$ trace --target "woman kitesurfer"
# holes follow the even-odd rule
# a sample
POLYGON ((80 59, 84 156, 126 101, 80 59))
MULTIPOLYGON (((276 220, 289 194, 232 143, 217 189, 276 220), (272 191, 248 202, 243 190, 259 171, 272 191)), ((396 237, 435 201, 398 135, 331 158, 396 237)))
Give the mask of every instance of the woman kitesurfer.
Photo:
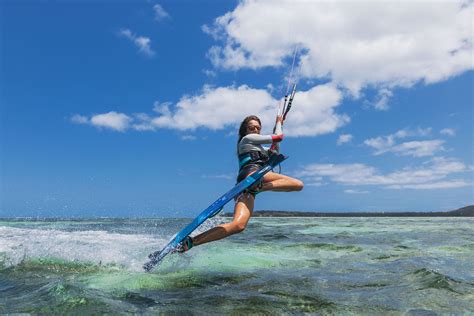
MULTIPOLYGON (((233 234, 240 233, 245 229, 254 209, 255 196, 259 193, 265 191, 279 191, 286 192, 302 190, 304 185, 302 181, 288 176, 272 172, 266 173, 261 181, 245 191, 237 197, 232 221, 213 228, 192 238, 189 236, 184 239, 177 250, 179 252, 185 252, 195 246, 227 237, 233 234)), ((273 135, 261 135, 261 120, 256 116, 252 115, 245 118, 242 122, 239 129, 239 137, 237 149, 240 167, 237 179, 237 183, 244 179, 249 175, 258 170, 265 165, 271 155, 276 153, 283 138, 282 123, 283 125, 283 116, 277 116, 275 127, 273 135), (262 144, 272 144, 268 150, 263 147, 262 144)))

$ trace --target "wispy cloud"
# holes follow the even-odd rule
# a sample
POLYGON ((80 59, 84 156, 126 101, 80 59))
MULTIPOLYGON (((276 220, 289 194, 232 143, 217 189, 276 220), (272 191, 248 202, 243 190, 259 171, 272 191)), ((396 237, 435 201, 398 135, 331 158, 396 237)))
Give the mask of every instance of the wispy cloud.
POLYGON ((154 17, 156 21, 161 21, 169 17, 169 14, 165 11, 161 5, 157 4, 156 3, 153 7, 153 8, 155 15, 154 17))
POLYGON ((89 122, 89 118, 86 116, 81 115, 77 114, 76 114, 71 117, 71 122, 78 124, 88 124, 89 122))
POLYGON ((383 88, 378 91, 377 99, 375 103, 374 104, 374 108, 378 110, 383 110, 385 111, 389 109, 388 103, 389 99, 393 96, 393 92, 390 90, 386 88, 383 88))
POLYGON ((364 141, 364 144, 376 150, 373 154, 379 155, 390 152, 403 156, 409 156, 418 157, 431 156, 440 151, 444 150, 443 144, 446 142, 442 140, 433 140, 411 141, 401 143, 397 143, 397 139, 403 139, 409 137, 419 137, 431 135, 431 128, 423 129, 419 128, 416 130, 411 130, 407 129, 401 130, 393 134, 368 139, 364 141))
POLYGON ((231 174, 219 174, 217 175, 203 175, 200 177, 207 179, 219 179, 230 180, 235 178, 235 175, 231 174))
POLYGON ((353 139, 353 135, 349 134, 341 134, 338 139, 337 141, 337 145, 342 145, 342 144, 350 142, 353 139))
POLYGON ((336 183, 354 186, 379 186, 390 189, 445 189, 462 187, 472 185, 470 182, 463 179, 447 179, 455 174, 470 172, 469 168, 461 162, 452 158, 437 157, 430 160, 417 167, 409 167, 389 173, 383 174, 374 167, 364 164, 359 163, 347 164, 311 164, 304 167, 294 174, 311 182, 321 183, 321 180, 329 180, 336 183))
POLYGON ((346 193, 351 194, 366 194, 370 193, 370 191, 360 190, 348 189, 343 191, 346 193))
POLYGON ((218 75, 217 74, 215 71, 207 69, 204 69, 203 72, 207 77, 214 78, 218 75))
POLYGON ((459 180, 443 181, 431 183, 417 184, 413 184, 395 185, 391 186, 391 188, 396 189, 411 189, 426 190, 441 189, 445 189, 458 188, 468 186, 473 184, 467 182, 461 179, 459 180))
POLYGON ((151 39, 147 37, 135 35, 131 30, 127 29, 121 29, 118 34, 118 35, 127 39, 131 41, 137 47, 138 47, 140 53, 144 54, 145 56, 152 57, 156 54, 155 53, 150 47, 151 39))
POLYGON ((429 156, 433 156, 437 152, 444 151, 444 146, 443 148, 444 140, 428 140, 426 141, 415 141, 405 142, 390 148, 387 151, 403 156, 422 157, 429 156))
POLYGON ((185 135, 181 136, 181 139, 185 141, 193 141, 197 139, 197 137, 193 135, 185 135))
POLYGON ((448 136, 455 136, 456 134, 455 130, 450 128, 445 128, 440 131, 440 134, 448 136))

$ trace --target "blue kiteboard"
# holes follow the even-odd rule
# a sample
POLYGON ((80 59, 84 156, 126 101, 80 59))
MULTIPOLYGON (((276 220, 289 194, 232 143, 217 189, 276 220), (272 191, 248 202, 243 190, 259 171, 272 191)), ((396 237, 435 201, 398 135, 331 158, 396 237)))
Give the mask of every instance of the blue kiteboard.
POLYGON ((237 184, 233 188, 218 199, 196 217, 191 223, 178 233, 176 235, 162 250, 151 253, 148 257, 150 260, 142 266, 146 272, 151 271, 156 265, 160 263, 167 254, 176 250, 180 243, 203 223, 208 219, 218 214, 226 204, 242 192, 256 183, 268 172, 277 166, 288 157, 281 154, 273 154, 270 158, 267 164, 261 168, 256 172, 253 173, 237 184))

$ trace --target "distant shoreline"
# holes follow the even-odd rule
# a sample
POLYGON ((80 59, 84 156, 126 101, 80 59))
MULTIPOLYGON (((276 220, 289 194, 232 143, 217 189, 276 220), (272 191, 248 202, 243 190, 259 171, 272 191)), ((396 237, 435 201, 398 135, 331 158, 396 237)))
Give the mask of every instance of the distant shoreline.
MULTIPOLYGON (((264 210, 253 211, 253 217, 474 217, 474 205, 470 205, 456 210, 443 212, 385 212, 381 211, 375 212, 310 212, 288 211, 264 210)), ((24 221, 71 221, 94 220, 130 220, 153 219, 158 217, 110 217, 106 216, 94 217, 41 217, 35 216, 37 217, 0 217, 0 221, 4 220, 9 221, 13 220, 24 221)), ((220 215, 224 217, 232 217, 233 213, 227 212, 220 215)), ((188 219, 192 217, 179 217, 188 219)))
MULTIPOLYGON (((456 210, 444 212, 336 212, 308 212, 286 211, 274 211, 266 210, 254 211, 252 216, 255 217, 474 217, 474 205, 470 205, 456 210)), ((234 214, 226 213, 222 216, 231 216, 234 214)))

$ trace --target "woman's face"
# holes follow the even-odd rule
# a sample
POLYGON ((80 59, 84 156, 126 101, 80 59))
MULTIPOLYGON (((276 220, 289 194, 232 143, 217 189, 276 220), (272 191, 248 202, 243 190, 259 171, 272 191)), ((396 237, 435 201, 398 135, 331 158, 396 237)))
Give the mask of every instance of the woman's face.
POLYGON ((247 133, 250 134, 259 134, 261 130, 261 127, 258 121, 254 120, 250 120, 247 125, 247 133))

